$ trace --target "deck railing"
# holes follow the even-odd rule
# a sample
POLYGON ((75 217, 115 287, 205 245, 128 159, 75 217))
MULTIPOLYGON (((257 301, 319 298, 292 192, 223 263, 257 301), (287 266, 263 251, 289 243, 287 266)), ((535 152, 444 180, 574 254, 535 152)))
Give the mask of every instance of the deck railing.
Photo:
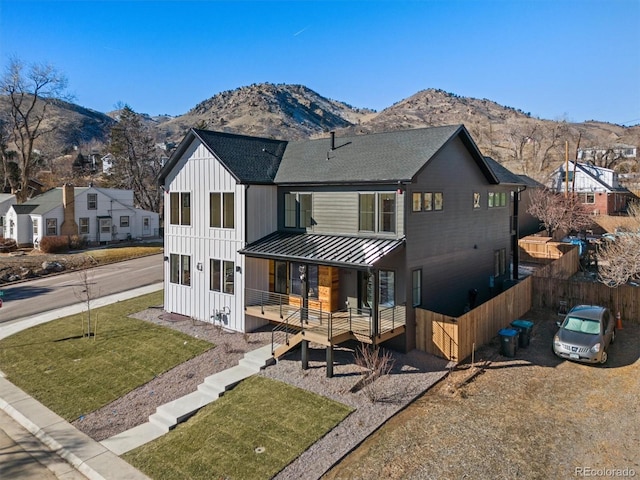
POLYGON ((378 308, 378 328, 374 330, 374 320, 370 309, 348 308, 332 312, 323 309, 322 302, 315 300, 308 301, 313 307, 302 307, 303 303, 301 296, 281 294, 251 289, 246 289, 245 309, 249 307, 259 307, 262 315, 266 313, 277 313, 283 326, 276 327, 272 336, 274 340, 277 332, 284 332, 285 341, 288 341, 289 334, 294 331, 311 330, 326 337, 330 341, 337 336, 345 333, 349 333, 370 338, 387 333, 405 325, 406 319, 406 309, 404 305, 399 305, 378 308))

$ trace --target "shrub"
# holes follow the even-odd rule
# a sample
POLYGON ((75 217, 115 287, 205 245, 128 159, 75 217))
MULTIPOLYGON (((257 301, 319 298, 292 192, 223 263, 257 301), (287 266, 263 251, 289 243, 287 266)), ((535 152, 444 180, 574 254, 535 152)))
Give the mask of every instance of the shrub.
POLYGON ((43 253, 56 253, 67 252, 70 247, 70 236, 44 236, 41 240, 39 245, 40 249, 43 253))
POLYGON ((85 248, 87 244, 87 240, 85 236, 75 235, 71 235, 69 238, 69 248, 73 250, 81 250, 85 248))

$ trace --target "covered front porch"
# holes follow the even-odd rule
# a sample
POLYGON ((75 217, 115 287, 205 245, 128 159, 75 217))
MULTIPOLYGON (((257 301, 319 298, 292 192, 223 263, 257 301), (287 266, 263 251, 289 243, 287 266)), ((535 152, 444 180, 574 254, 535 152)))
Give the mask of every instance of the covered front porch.
POLYGON ((245 297, 245 317, 274 325, 272 333, 272 351, 277 358, 298 345, 302 347, 302 366, 306 369, 308 342, 327 346, 327 375, 332 377, 333 359, 333 346, 352 340, 372 345, 376 345, 405 334, 406 317, 402 263, 392 257, 404 255, 403 239, 374 239, 321 235, 277 233, 246 247, 241 253, 247 255, 247 276, 254 281, 246 282, 245 297))

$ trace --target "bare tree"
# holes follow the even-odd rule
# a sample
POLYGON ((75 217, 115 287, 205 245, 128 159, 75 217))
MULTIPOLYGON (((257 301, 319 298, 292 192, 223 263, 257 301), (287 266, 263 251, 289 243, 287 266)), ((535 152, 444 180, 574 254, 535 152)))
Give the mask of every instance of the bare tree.
POLYGON ((33 64, 27 68, 18 58, 12 58, 9 62, 6 72, 0 81, 0 94, 7 95, 10 105, 9 115, 10 145, 16 145, 16 157, 6 159, 3 151, 3 163, 14 162, 18 165, 19 177, 16 182, 10 175, 7 179, 15 192, 18 202, 22 203, 28 199, 29 191, 28 187, 29 181, 36 173, 41 159, 36 153, 34 147, 36 142, 41 136, 51 133, 57 127, 45 123, 49 106, 57 99, 71 99, 66 92, 67 86, 67 78, 50 65, 33 64))
MULTIPOLYGON (((84 303, 86 307, 87 329, 86 337, 89 338, 96 335, 97 325, 97 316, 94 322, 93 333, 92 332, 92 300, 97 297, 99 293, 93 280, 93 273, 88 262, 84 265, 83 265, 77 273, 79 284, 74 290, 75 295, 80 301, 84 303)), ((82 326, 83 337, 85 336, 84 323, 83 319, 82 326)))
POLYGON ((630 220, 630 230, 622 234, 616 235, 614 239, 606 243, 598 252, 598 276, 600 281, 612 287, 617 287, 634 280, 640 280, 640 202, 629 203, 628 209, 630 220))
POLYGON ((568 233, 574 231, 579 232, 589 227, 592 223, 591 217, 585 206, 581 203, 576 195, 570 195, 566 197, 555 193, 547 189, 541 189, 535 191, 531 196, 531 203, 527 211, 531 215, 540 220, 542 226, 549 232, 549 236, 553 237, 556 232, 563 231, 568 233))
POLYGON ((129 106, 125 105, 120 112, 118 123, 111 128, 110 152, 114 157, 110 185, 119 188, 132 189, 137 205, 146 210, 160 212, 163 198, 162 193, 157 183, 157 178, 162 166, 162 156, 156 147, 150 131, 143 121, 142 116, 133 111, 129 106))

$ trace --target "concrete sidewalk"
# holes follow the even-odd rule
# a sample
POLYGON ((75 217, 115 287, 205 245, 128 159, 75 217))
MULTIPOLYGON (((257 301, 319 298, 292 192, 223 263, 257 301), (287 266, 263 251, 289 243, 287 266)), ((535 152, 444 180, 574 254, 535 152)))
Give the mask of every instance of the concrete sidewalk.
MULTIPOLYGON (((0 371, 0 408, 45 445, 89 479, 101 480, 148 479, 148 477, 127 463, 107 448, 76 429, 70 424, 8 381, 0 371)), ((4 324, 0 330, 0 340, 27 328, 84 311, 84 304, 78 304, 4 324)), ((163 289, 163 284, 155 284, 108 296, 92 301, 92 308, 96 308, 163 289)), ((11 468, 12 478, 29 478, 30 473, 36 466, 30 464, 29 457, 14 457, 14 465, 3 464, 3 470, 11 468)), ((45 464, 56 477, 72 479, 74 472, 70 472, 61 467, 59 462, 50 461, 45 464)), ((9 424, 1 429, 10 436, 15 430, 9 424)), ((31 456, 31 461, 38 463, 37 459, 31 456)), ((11 437, 17 443, 21 440, 11 437)))

